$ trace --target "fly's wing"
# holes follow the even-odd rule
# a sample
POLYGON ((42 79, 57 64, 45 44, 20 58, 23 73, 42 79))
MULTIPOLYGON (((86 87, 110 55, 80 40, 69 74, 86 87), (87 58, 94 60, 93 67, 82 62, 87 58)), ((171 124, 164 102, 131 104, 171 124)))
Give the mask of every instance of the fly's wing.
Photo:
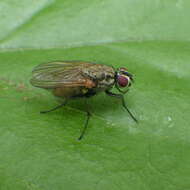
POLYGON ((82 75, 82 69, 85 68, 89 67, 94 64, 92 64, 87 62, 71 61, 67 61, 63 62, 52 62, 39 65, 35 67, 32 73, 33 75, 31 80, 30 81, 32 85, 38 87, 42 88, 49 89, 60 87, 70 87, 85 86, 86 82, 86 78, 82 75))

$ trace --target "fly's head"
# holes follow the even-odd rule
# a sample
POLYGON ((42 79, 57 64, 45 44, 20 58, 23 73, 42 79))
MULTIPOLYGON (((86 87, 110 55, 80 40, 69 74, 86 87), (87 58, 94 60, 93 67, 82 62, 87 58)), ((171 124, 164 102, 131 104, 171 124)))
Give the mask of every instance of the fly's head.
POLYGON ((131 73, 130 74, 126 68, 118 68, 115 74, 115 85, 118 90, 123 93, 126 93, 131 85, 133 81, 133 75, 131 73))

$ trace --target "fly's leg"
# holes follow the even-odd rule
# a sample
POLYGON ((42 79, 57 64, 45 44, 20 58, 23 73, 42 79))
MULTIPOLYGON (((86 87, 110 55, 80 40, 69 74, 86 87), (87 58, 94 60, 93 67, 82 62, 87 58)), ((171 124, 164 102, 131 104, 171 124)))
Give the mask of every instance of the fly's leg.
POLYGON ((128 89, 127 89, 123 91, 118 87, 118 84, 115 85, 118 91, 124 94, 128 92, 130 90, 128 89))
MULTIPOLYGON (((92 115, 89 111, 89 109, 85 112, 87 113, 87 117, 83 128, 80 136, 78 139, 79 140, 81 140, 83 137, 85 133, 88 126, 89 120, 92 115)), ((87 102, 86 103, 87 105, 87 102)))
POLYGON ((81 140, 83 137, 87 128, 89 122, 90 116, 91 118, 91 114, 88 110, 87 112, 87 118, 84 126, 80 136, 78 139, 79 140, 81 140))
POLYGON ((63 103, 49 110, 39 112, 42 113, 47 113, 58 109, 66 105, 67 102, 66 99, 63 103))
POLYGON ((122 105, 127 111, 132 118, 135 122, 139 122, 138 121, 133 115, 127 107, 126 103, 125 102, 124 96, 121 94, 116 94, 109 91, 106 91, 106 94, 110 96, 115 97, 121 100, 122 101, 122 105))

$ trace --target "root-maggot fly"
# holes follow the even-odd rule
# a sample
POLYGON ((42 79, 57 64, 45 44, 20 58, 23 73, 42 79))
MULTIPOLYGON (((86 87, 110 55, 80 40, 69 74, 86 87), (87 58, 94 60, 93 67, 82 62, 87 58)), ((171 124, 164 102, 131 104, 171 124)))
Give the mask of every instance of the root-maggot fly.
MULTIPOLYGON (((32 79, 30 81, 33 86, 46 89, 51 89, 54 95, 60 97, 64 99, 63 103, 52 109, 47 111, 43 111, 40 113, 46 113, 60 108, 65 105, 70 99, 83 97, 88 98, 95 95, 100 92, 105 92, 109 96, 111 96, 120 99, 124 108, 125 108, 136 123, 137 120, 132 114, 127 107, 124 98, 123 94, 127 92, 133 81, 133 75, 129 73, 126 68, 122 68, 114 69, 113 67, 105 65, 88 62, 78 61, 56 61, 43 64, 41 64, 34 68, 33 73, 32 79), (117 94, 110 91, 115 86, 120 93, 117 94)), ((82 139, 82 138, 88 125, 89 117, 90 119, 91 114, 89 110, 87 110, 87 119, 85 123, 84 127, 78 140, 82 139)))

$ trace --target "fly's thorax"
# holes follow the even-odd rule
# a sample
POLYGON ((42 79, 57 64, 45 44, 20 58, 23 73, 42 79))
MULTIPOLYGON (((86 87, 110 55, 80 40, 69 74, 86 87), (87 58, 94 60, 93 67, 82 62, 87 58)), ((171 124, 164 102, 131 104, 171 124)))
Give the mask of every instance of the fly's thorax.
POLYGON ((101 90, 105 90, 110 88, 114 85, 115 81, 115 79, 110 77, 105 77, 104 79, 97 81, 97 88, 101 90))
POLYGON ((83 75, 86 77, 87 77, 92 80, 96 83, 96 87, 94 87, 98 90, 96 91, 100 91, 105 90, 110 88, 114 85, 115 81, 115 72, 113 68, 109 66, 96 64, 97 65, 93 65, 89 70, 89 68, 85 69, 84 67, 83 71, 83 75))

